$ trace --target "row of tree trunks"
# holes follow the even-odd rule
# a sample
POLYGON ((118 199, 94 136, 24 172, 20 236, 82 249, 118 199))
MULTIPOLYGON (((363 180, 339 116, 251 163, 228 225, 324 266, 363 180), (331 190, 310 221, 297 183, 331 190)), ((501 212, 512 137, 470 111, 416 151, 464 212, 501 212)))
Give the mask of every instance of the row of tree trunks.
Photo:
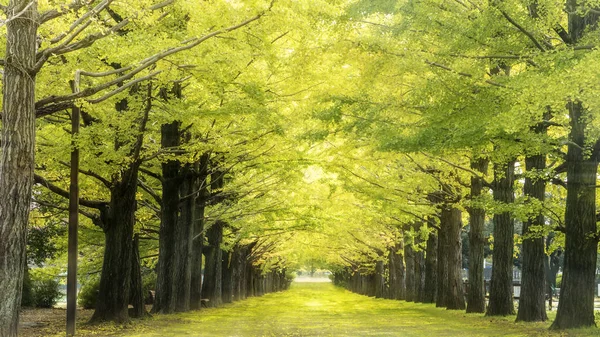
POLYGON ((412 239, 407 234, 390 248, 386 260, 374 261, 374 268, 361 268, 357 266, 343 270, 334 273, 334 284, 345 287, 351 291, 368 296, 383 296, 387 298, 404 300, 414 302, 433 303, 449 309, 465 309, 464 290, 462 276, 461 211, 451 205, 443 205, 440 214, 440 226, 438 231, 432 231, 424 243, 417 235, 412 239), (381 289, 381 281, 385 282, 385 287, 381 289))

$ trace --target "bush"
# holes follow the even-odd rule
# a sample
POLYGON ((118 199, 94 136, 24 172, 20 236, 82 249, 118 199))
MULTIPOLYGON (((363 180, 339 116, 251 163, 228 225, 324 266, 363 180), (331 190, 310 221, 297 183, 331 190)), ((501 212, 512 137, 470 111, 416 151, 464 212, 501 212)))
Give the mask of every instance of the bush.
POLYGON ((25 271, 23 282, 22 292, 21 305, 23 307, 33 307, 35 306, 35 302, 33 294, 33 285, 30 277, 28 268, 26 268, 25 271))
POLYGON ((33 281, 32 293, 33 297, 33 301, 36 307, 45 308, 52 308, 57 302, 58 298, 62 296, 62 294, 59 289, 59 283, 54 279, 43 279, 39 280, 33 281))
POLYGON ((82 307, 86 309, 95 309, 96 304, 99 290, 99 280, 95 279, 90 281, 83 285, 79 292, 78 297, 78 304, 82 307))

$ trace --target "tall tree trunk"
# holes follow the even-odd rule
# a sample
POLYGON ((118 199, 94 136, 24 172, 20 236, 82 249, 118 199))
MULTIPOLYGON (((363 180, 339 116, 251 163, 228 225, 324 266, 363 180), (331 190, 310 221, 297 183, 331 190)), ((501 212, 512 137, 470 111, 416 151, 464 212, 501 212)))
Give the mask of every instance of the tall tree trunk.
MULTIPOLYGON (((489 303, 486 315, 490 316, 497 315, 505 316, 514 314, 513 296, 513 264, 514 242, 514 221, 509 211, 494 214, 494 238, 493 261, 489 303)), ((514 201, 514 193, 513 189, 514 179, 514 161, 509 161, 508 163, 496 164, 494 168, 494 179, 493 194, 494 200, 502 205, 511 205, 514 201)))
MULTIPOLYGON (((162 164, 162 174, 163 178, 162 185, 161 221, 159 233, 159 250, 156 291, 156 297, 152 311, 156 313, 171 313, 175 311, 176 305, 176 290, 175 285, 176 263, 176 247, 177 237, 176 233, 179 208, 180 162, 175 160, 170 160, 162 164)), ((161 126, 161 146, 164 148, 170 148, 180 145, 180 122, 176 121, 161 126)))
POLYGON ((92 322, 113 321, 121 323, 129 321, 128 308, 130 293, 131 275, 132 271, 131 264, 133 249, 133 231, 135 223, 135 213, 137 209, 136 194, 139 162, 133 164, 116 179, 111 190, 111 198, 109 208, 106 212, 106 217, 104 222, 105 246, 104 257, 96 309, 91 319, 92 322))
MULTIPOLYGON (((567 105, 571 125, 566 163, 567 167, 567 195, 565 217, 566 234, 563 278, 557 314, 551 328, 559 329, 594 326, 594 298, 597 251, 597 240, 595 190, 597 181, 598 155, 599 140, 587 137, 586 128, 592 121, 593 113, 585 109, 581 101, 570 101, 567 105), (585 151, 587 144, 595 144, 591 154, 585 151)), ((596 29, 599 17, 596 11, 582 11, 577 7, 582 3, 576 0, 567 0, 567 6, 569 25, 569 33, 573 43, 577 43, 588 28, 596 29), (587 12, 586 16, 580 16, 580 12, 587 12)))
POLYGON ((195 206, 192 245, 191 271, 190 309, 201 309, 202 290, 202 262, 204 238, 204 226, 205 206, 209 197, 208 192, 208 172, 209 154, 205 153, 196 164, 195 170, 197 173, 194 189, 199 192, 195 202, 195 206))
POLYGON ((416 300, 415 283, 416 285, 415 266, 415 259, 414 257, 415 253, 412 247, 412 243, 405 235, 404 250, 404 257, 406 269, 405 272, 405 283, 406 287, 405 296, 405 300, 409 302, 413 302, 416 300))
POLYGON ((204 247, 205 255, 205 270, 202 294, 203 298, 209 299, 208 306, 213 307, 219 307, 222 303, 222 251, 220 247, 222 242, 223 222, 217 221, 207 230, 208 245, 204 247))
POLYGON ((189 164, 181 170, 180 184, 179 188, 180 200, 179 206, 180 212, 176 227, 175 272, 175 278, 174 283, 176 291, 176 311, 182 312, 190 310, 191 280, 192 269, 191 265, 192 261, 192 237, 194 225, 196 202, 195 191, 194 176, 189 164))
MULTIPOLYGON (((545 321, 547 317, 545 305, 545 295, 546 291, 544 261, 546 256, 545 251, 544 238, 540 233, 539 229, 545 225, 545 219, 540 209, 534 217, 527 220, 523 225, 522 233, 524 237, 522 247, 522 277, 519 304, 516 321, 545 321)), ((527 172, 531 174, 536 174, 538 177, 525 176, 524 193, 526 197, 535 199, 542 203, 545 198, 545 181, 543 177, 539 176, 546 167, 546 156, 541 154, 540 155, 530 156, 525 159, 527 172)))
MULTIPOLYGON (((484 262, 484 247, 485 243, 484 236, 485 210, 477 204, 478 199, 482 194, 484 180, 481 177, 471 176, 471 184, 470 199, 473 204, 468 207, 469 219, 469 257, 468 284, 467 303, 466 312, 471 313, 485 313, 485 290, 483 264, 484 262)), ((479 158, 471 161, 471 168, 477 172, 485 173, 487 171, 488 159, 479 158)))
POLYGON ((383 298, 384 296, 385 288, 384 269, 384 265, 383 261, 379 260, 377 262, 376 260, 374 279, 375 294, 374 294, 376 298, 383 298))
POLYGON ((423 303, 435 303, 437 298, 437 284, 438 280, 437 273, 437 260, 438 258, 437 253, 438 239, 436 231, 432 231, 429 235, 427 242, 426 254, 425 267, 425 279, 424 294, 423 303))
POLYGON ((590 158, 585 152, 586 144, 586 127, 589 119, 581 102, 570 102, 568 106, 571 126, 566 164, 567 164, 567 195, 565 217, 566 236, 565 241, 564 267, 560 298, 556 318, 551 327, 555 329, 559 329, 594 326, 594 299, 597 250, 596 206, 597 158, 598 154, 593 152, 590 158))
POLYGON ((390 262, 390 298, 399 300, 405 298, 405 271, 403 259, 403 241, 401 238, 392 249, 391 247, 389 258, 390 262))
POLYGON ((446 305, 447 309, 460 310, 464 310, 465 306, 464 293, 462 277, 462 252, 461 231, 462 227, 461 216, 461 211, 453 206, 451 209, 441 212, 449 212, 446 218, 449 222, 447 226, 448 230, 447 243, 447 259, 448 281, 446 300, 446 305))
POLYGON ((6 13, 20 13, 26 9, 19 17, 7 21, 5 64, 3 78, 3 99, 0 162, 0 222, 0 290, 0 336, 5 337, 17 335, 23 276, 26 263, 26 238, 33 181, 35 140, 35 74, 29 71, 33 69, 35 61, 37 30, 37 2, 28 0, 10 0, 7 8, 6 13))
POLYGON ((222 250, 222 299, 223 303, 232 303, 233 299, 234 278, 233 277, 234 273, 233 268, 233 254, 222 250))
POLYGON ((447 307, 448 281, 448 256, 449 252, 448 241, 448 224, 449 220, 447 219, 450 215, 449 210, 442 208, 440 215, 440 227, 438 231, 438 241, 437 254, 438 258, 437 265, 437 275, 438 279, 437 286, 437 294, 436 307, 447 307))
POLYGON ((424 302, 425 294, 425 252, 419 246, 419 250, 415 254, 415 289, 416 293, 415 302, 424 302))

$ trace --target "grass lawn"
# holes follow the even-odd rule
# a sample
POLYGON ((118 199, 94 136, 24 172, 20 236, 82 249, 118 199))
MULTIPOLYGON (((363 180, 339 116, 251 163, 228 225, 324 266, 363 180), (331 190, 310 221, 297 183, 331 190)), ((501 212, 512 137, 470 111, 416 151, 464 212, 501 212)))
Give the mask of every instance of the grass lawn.
MULTIPOLYGON (((266 295, 259 298, 253 298, 215 309, 205 309, 201 311, 171 315, 156 315, 151 318, 137 321, 124 327, 107 324, 98 326, 79 326, 78 336, 126 336, 130 337, 163 336, 360 336, 425 336, 429 337, 452 336, 600 336, 600 329, 587 329, 558 333, 547 330, 550 323, 514 323, 515 317, 497 318, 487 318, 480 314, 466 314, 462 311, 452 311, 436 308, 432 305, 408 303, 401 301, 376 299, 354 294, 326 283, 294 283, 289 291, 266 295)), ((52 335, 46 330, 44 336, 52 335)), ((65 336, 62 331, 56 336, 65 336)))

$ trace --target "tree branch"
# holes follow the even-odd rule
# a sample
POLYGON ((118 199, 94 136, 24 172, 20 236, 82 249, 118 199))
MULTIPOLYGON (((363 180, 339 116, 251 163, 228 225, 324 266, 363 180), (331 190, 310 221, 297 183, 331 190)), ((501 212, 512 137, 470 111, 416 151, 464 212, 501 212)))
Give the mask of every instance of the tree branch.
MULTIPOLYGON (((507 13, 503 10, 500 10, 501 14, 514 26, 531 40, 537 48, 544 52, 547 50, 537 41, 537 40, 533 35, 533 34, 528 31, 518 23, 507 13)), ((548 49, 553 49, 552 45, 548 45, 548 43, 545 43, 546 47, 550 48, 548 49)))
MULTIPOLYGON (((240 23, 208 34, 199 38, 193 38, 183 42, 183 46, 170 48, 159 53, 153 55, 141 61, 137 67, 130 66, 114 70, 104 73, 93 73, 81 72, 81 75, 96 77, 101 77, 124 72, 129 71, 129 73, 123 75, 111 81, 89 88, 80 91, 80 92, 62 96, 50 96, 42 99, 36 102, 36 110, 49 104, 54 104, 62 102, 73 101, 77 99, 89 97, 112 86, 122 83, 131 79, 139 73, 155 64, 159 61, 171 55, 181 52, 189 50, 214 37, 239 29, 261 18, 267 12, 263 12, 255 16, 240 23)), ((112 94, 119 93, 116 89, 112 94)), ((101 97, 105 99, 109 97, 101 97)))
MULTIPOLYGON (((45 187, 52 192, 56 194, 65 198, 69 198, 69 192, 55 185, 39 175, 35 174, 34 179, 35 183, 39 184, 45 187)), ((108 204, 107 202, 86 199, 80 198, 79 203, 83 206, 93 208, 100 210, 103 210, 107 208, 108 204)))
POLYGON ((39 23, 40 25, 46 22, 59 17, 70 12, 71 11, 75 11, 79 9, 92 4, 96 0, 81 1, 83 0, 73 0, 69 5, 65 6, 58 10, 54 9, 48 11, 40 14, 39 19, 39 23))
MULTIPOLYGON (((79 169, 79 172, 83 174, 94 178, 98 180, 106 187, 110 189, 112 186, 111 182, 106 179, 100 175, 96 173, 89 170, 87 170, 79 169)), ((59 161, 59 163, 67 167, 70 167, 70 164, 63 161, 59 161)))

